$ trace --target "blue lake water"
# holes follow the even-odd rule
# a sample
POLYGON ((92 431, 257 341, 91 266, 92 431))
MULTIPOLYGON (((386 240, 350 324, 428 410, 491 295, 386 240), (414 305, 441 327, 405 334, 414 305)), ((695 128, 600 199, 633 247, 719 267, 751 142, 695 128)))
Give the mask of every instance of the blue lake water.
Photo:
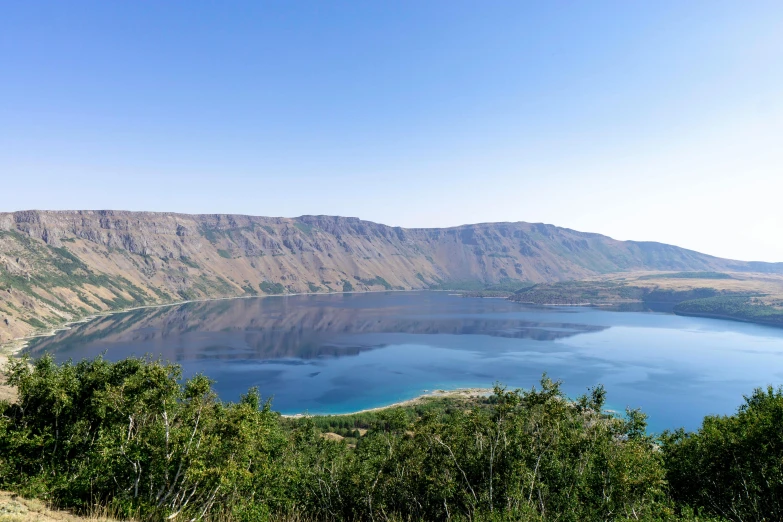
POLYGON ((783 384, 783 329, 722 320, 682 317, 663 313, 614 311, 584 307, 534 307, 497 299, 462 298, 440 292, 382 293, 272 297, 213 301, 139 310, 99 318, 49 337, 36 340, 27 349, 35 355, 52 351, 58 360, 90 358, 103 353, 110 361, 147 353, 182 365, 185 377, 201 372, 215 380, 218 393, 225 400, 235 400, 251 386, 257 386, 264 397, 273 397, 273 407, 284 413, 344 413, 397 402, 431 390, 464 387, 490 387, 496 382, 525 389, 537 383, 544 372, 564 382, 564 391, 574 398, 600 382, 607 388, 610 408, 641 407, 649 416, 651 430, 681 427, 696 429, 705 414, 730 414, 755 387, 783 384))

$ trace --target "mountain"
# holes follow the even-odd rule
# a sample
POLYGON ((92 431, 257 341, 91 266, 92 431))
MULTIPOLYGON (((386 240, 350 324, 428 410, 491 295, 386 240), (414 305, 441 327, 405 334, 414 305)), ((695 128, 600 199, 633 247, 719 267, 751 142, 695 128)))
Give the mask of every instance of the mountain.
POLYGON ((727 260, 661 243, 618 241, 599 234, 585 233, 540 223, 488 223, 441 229, 410 229, 391 227, 354 218, 319 216, 289 218, 110 211, 27 211, 0 214, 0 342, 95 313, 144 305, 197 299, 285 293, 469 287, 526 282, 551 282, 580 279, 603 274, 636 271, 684 271, 783 272, 783 264, 755 263, 727 260))

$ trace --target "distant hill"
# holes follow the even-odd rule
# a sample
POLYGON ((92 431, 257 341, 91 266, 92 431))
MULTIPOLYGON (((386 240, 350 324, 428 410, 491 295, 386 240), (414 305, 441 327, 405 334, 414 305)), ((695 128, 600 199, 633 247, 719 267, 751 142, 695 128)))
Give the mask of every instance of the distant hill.
POLYGON ((618 241, 599 234, 581 232, 540 223, 487 223, 440 229, 409 229, 382 225, 354 218, 323 216, 289 218, 110 211, 27 211, 0 214, 0 342, 97 312, 150 304, 219 297, 309 292, 467 288, 526 282, 536 283, 577 280, 598 275, 632 271, 735 272, 783 273, 783 263, 760 263, 728 260, 665 244, 650 242, 618 241))

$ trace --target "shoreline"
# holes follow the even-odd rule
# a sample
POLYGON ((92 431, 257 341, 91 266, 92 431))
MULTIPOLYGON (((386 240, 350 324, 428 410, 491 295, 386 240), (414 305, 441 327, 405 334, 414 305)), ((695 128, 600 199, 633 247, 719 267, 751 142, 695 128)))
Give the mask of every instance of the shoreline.
POLYGON ((321 417, 340 417, 381 411, 399 407, 411 406, 420 404, 430 399, 455 398, 461 398, 466 399, 490 396, 493 392, 493 388, 455 388, 450 390, 439 389, 431 391, 427 390, 424 393, 410 399, 395 402, 387 405, 363 409, 351 412, 343 413, 315 413, 279 414, 283 418, 296 419, 300 418, 321 417))
POLYGON ((202 299, 178 301, 170 303, 143 305, 135 307, 117 310, 112 310, 93 314, 67 322, 57 327, 23 337, 19 337, 0 343, 0 400, 7 400, 12 403, 17 397, 15 388, 6 384, 2 371, 10 360, 18 355, 21 351, 25 349, 31 340, 38 338, 55 336, 58 332, 69 330, 77 325, 89 322, 99 318, 138 310, 170 307, 192 303, 200 303, 236 299, 265 298, 312 295, 361 294, 367 293, 423 291, 427 289, 395 290, 385 290, 377 290, 342 292, 308 292, 272 295, 257 295, 207 298, 202 299))
MULTIPOLYGON (((340 291, 326 292, 301 292, 284 294, 250 295, 218 297, 178 301, 167 303, 152 304, 95 313, 81 318, 66 322, 59 326, 44 331, 21 337, 17 337, 0 343, 0 357, 16 355, 20 351, 24 349, 30 340, 42 337, 51 337, 62 331, 69 330, 76 325, 88 322, 103 317, 140 310, 170 307, 192 303, 203 303, 217 301, 240 299, 267 298, 280 298, 296 296, 336 295, 349 294, 363 294, 397 292, 456 292, 452 290, 436 290, 425 288, 405 290, 392 289, 344 292, 340 291)), ((450 296, 467 297, 462 293, 451 293, 450 296)), ((566 306, 579 306, 577 305, 562 305, 566 306)))
POLYGON ((51 337, 62 331, 69 330, 74 326, 100 318, 118 314, 147 309, 163 308, 193 303, 202 303, 226 300, 262 298, 281 298, 293 296, 314 295, 365 294, 374 293, 432 291, 427 289, 395 290, 387 290, 354 291, 346 292, 303 292, 283 294, 255 295, 248 295, 187 300, 167 303, 144 305, 128 308, 95 313, 75 320, 66 322, 59 326, 29 335, 11 339, 0 344, 0 366, 2 362, 2 357, 13 356, 25 348, 30 340, 43 337, 51 337))
MULTIPOLYGON (((342 292, 338 291, 330 292, 301 292, 284 294, 264 295, 251 295, 220 297, 178 301, 167 303, 151 304, 116 310, 112 310, 96 313, 70 321, 66 322, 59 326, 25 336, 11 339, 0 344, 0 373, 5 367, 8 361, 25 349, 31 340, 44 337, 51 337, 62 331, 66 331, 80 324, 86 323, 103 317, 140 310, 170 307, 193 303, 204 303, 216 301, 239 299, 266 298, 281 298, 293 296, 312 295, 366 294, 373 293, 435 291, 442 291, 423 288, 421 289, 399 290, 392 289, 342 292)), ((12 400, 17 396, 14 388, 5 384, 5 378, 0 374, 0 400, 12 400)))
POLYGON ((783 328, 783 324, 776 322, 750 319, 721 314, 698 313, 678 311, 673 311, 672 313, 677 316, 688 317, 703 318, 721 320, 739 322, 747 324, 752 324, 777 328, 783 328))

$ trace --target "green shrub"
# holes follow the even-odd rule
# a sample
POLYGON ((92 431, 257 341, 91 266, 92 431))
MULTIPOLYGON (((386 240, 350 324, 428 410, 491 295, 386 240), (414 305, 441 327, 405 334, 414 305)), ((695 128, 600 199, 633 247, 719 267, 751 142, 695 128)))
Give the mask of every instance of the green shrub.
POLYGON ((392 285, 387 282, 383 277, 377 276, 371 279, 362 279, 357 276, 356 279, 362 283, 368 286, 383 286, 387 290, 392 289, 392 285))
POLYGON ((779 325, 783 325, 783 309, 765 304, 756 296, 717 296, 700 299, 694 299, 677 304, 674 308, 674 312, 681 315, 712 316, 752 322, 779 325))
POLYGON ((563 395, 560 383, 543 377, 539 388, 510 391, 498 386, 490 397, 471 402, 439 401, 347 417, 281 419, 253 388, 235 404, 219 401, 209 379, 200 374, 183 382, 179 366, 135 357, 114 363, 99 358, 57 365, 50 355, 34 361, 25 358, 10 362, 5 374, 18 391, 18 403, 0 402, 0 488, 37 497, 86 513, 98 504, 123 517, 141 520, 188 519, 252 521, 279 520, 282 515, 297 520, 451 520, 532 521, 709 520, 693 514, 700 509, 735 520, 780 520, 783 393, 779 390, 756 391, 734 418, 708 418, 698 434, 665 434, 659 448, 646 432, 646 415, 636 410, 627 411, 624 420, 602 412, 605 391, 600 387, 572 402, 563 395), (348 438, 341 442, 323 438, 318 427, 338 430, 348 438), (362 435, 357 428, 363 423, 369 431, 362 435))
POLYGON ((783 388, 756 389, 733 416, 707 416, 696 433, 687 433, 682 429, 662 435, 662 445, 670 490, 674 499, 682 504, 704 510, 715 515, 738 521, 772 521, 783 520, 783 388))
POLYGON ((45 323, 38 319, 34 317, 28 317, 30 318, 22 317, 21 320, 25 322, 38 329, 43 329, 47 327, 45 323))
POLYGON ((285 293, 285 287, 280 283, 273 283, 266 281, 264 281, 259 284, 259 286, 262 292, 273 295, 277 295, 285 293))
POLYGON ((180 256, 180 261, 184 264, 190 267, 195 269, 199 269, 201 267, 200 266, 187 256, 180 256))
POLYGON ((294 224, 295 227, 302 232, 307 235, 312 235, 313 230, 313 226, 302 222, 296 221, 294 224))
POLYGON ((240 506, 247 503, 256 489, 253 483, 276 480, 270 474, 269 455, 286 442, 274 414, 253 389, 236 405, 219 402, 207 378, 199 375, 180 384, 180 367, 144 359, 129 359, 112 364, 102 359, 57 365, 49 355, 29 366, 26 358, 10 363, 9 383, 18 387, 19 404, 1 406, 0 449, 0 481, 3 487, 53 500, 60 504, 87 510, 96 498, 126 516, 139 511, 147 518, 160 520, 177 511, 197 518, 225 504, 240 506))

